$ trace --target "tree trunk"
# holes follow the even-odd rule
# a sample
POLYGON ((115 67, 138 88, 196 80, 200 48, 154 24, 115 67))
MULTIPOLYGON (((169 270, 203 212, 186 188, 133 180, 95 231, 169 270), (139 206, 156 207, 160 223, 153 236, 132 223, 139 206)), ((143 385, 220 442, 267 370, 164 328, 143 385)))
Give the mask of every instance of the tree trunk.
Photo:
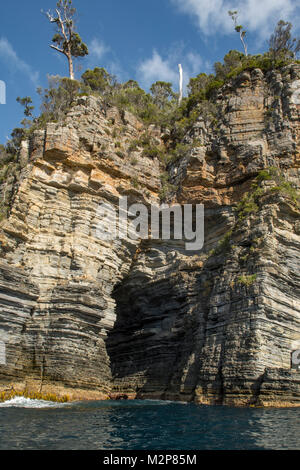
POLYGON ((178 104, 180 105, 182 101, 183 95, 183 72, 181 64, 178 65, 179 69, 179 76, 180 74, 179 83, 179 97, 178 104))
POLYGON ((240 38, 244 48, 245 56, 247 57, 248 55, 247 46, 244 40, 242 35, 240 33, 240 38))
POLYGON ((69 64, 69 71, 70 79, 73 80, 75 79, 74 74, 74 70, 72 56, 73 55, 69 54, 67 56, 69 64))

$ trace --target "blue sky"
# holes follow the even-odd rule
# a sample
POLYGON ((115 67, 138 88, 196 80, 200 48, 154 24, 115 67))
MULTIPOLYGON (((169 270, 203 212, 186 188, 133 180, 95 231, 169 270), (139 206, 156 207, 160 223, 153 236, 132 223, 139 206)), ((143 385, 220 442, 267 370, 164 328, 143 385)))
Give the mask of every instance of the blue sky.
MULTIPOLYGON (((78 12, 78 31, 89 47, 90 52, 89 56, 79 61, 76 66, 77 79, 87 68, 104 67, 121 81, 136 79, 145 90, 156 80, 172 81, 176 90, 178 79, 178 62, 183 64, 185 81, 201 72, 212 73, 214 62, 221 59, 229 49, 241 49, 238 34, 234 32, 232 20, 228 16, 228 10, 237 9, 239 13, 239 21, 247 31, 248 48, 250 53, 258 53, 267 49, 267 40, 279 19, 290 20, 294 26, 293 30, 295 35, 300 24, 300 0, 85 0, 73 0, 78 12)), ((0 25, 0 80, 5 81, 7 93, 5 105, 0 104, 0 142, 4 143, 14 127, 18 126, 23 116, 21 106, 15 102, 17 97, 32 96, 38 112, 39 103, 36 91, 37 86, 47 87, 47 74, 66 76, 68 72, 66 58, 49 48, 53 34, 53 27, 41 12, 55 9, 56 0, 11 0, 1 5, 0 25)))

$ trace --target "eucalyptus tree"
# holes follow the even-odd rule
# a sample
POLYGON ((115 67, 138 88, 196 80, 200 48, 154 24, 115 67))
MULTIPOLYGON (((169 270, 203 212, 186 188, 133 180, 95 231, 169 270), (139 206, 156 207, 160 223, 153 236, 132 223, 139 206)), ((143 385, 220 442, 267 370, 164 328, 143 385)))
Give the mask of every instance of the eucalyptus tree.
POLYGON ((291 32, 292 27, 292 23, 281 20, 277 23, 274 32, 271 36, 269 42, 269 51, 274 62, 280 59, 286 60, 287 59, 294 59, 296 55, 300 50, 300 38, 293 38, 291 32))
POLYGON ((240 39, 242 43, 244 50, 245 55, 247 58, 248 54, 248 50, 247 45, 245 40, 246 32, 243 28, 243 26, 238 24, 237 17, 238 19, 238 12, 237 10, 233 11, 229 10, 228 13, 229 15, 232 19, 234 23, 235 29, 236 32, 239 33, 240 39))
POLYGON ((73 5, 72 0, 59 0, 56 5, 55 13, 47 12, 46 15, 51 24, 55 24, 55 34, 52 39, 52 44, 49 46, 56 51, 62 54, 67 58, 69 67, 69 75, 71 80, 74 80, 74 71, 73 58, 82 57, 86 56, 88 53, 88 48, 76 31, 74 18, 76 13, 76 10, 73 5))

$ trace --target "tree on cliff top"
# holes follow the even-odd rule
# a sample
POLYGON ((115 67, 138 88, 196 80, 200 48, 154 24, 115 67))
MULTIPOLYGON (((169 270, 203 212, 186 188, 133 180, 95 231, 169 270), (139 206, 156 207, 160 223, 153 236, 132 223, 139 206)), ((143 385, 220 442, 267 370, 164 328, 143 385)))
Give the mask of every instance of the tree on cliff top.
POLYGON ((28 96, 23 98, 17 97, 16 101, 22 106, 24 106, 24 113, 26 117, 33 117, 32 111, 34 110, 34 106, 31 106, 33 102, 31 98, 31 97, 28 96))
POLYGON ((238 15, 238 11, 228 11, 229 16, 231 17, 234 23, 235 27, 235 31, 239 33, 240 39, 242 43, 244 50, 245 55, 246 57, 248 56, 247 45, 245 41, 246 31, 244 30, 242 25, 238 25, 237 21, 238 15))
POLYGON ((64 55, 68 58, 69 70, 70 79, 74 80, 74 74, 73 57, 83 57, 88 54, 88 49, 77 32, 75 30, 74 16, 77 10, 73 7, 72 0, 59 0, 57 3, 56 14, 54 15, 50 12, 45 13, 51 23, 55 24, 56 32, 52 40, 53 44, 50 45, 51 48, 64 55))
POLYGON ((38 119, 39 123, 43 125, 48 122, 53 121, 58 121, 62 120, 71 107, 79 93, 81 88, 80 82, 66 77, 62 78, 58 76, 48 76, 48 88, 38 88, 37 91, 41 98, 42 103, 41 108, 42 113, 38 119))
POLYGON ((110 74, 103 68, 96 67, 94 70, 87 69, 82 76, 82 80, 84 85, 93 92, 99 92, 102 96, 110 94, 112 90, 112 88, 116 86, 117 80, 115 76, 110 74))
POLYGON ((292 38, 291 33, 292 23, 281 20, 277 24, 274 32, 271 36, 269 42, 269 51, 274 62, 277 60, 286 60, 295 58, 295 56, 300 50, 300 39, 292 38))
POLYGON ((172 84, 169 82, 158 81, 154 83, 153 83, 150 89, 150 91, 152 95, 154 103, 158 106, 159 109, 163 109, 167 107, 170 103, 170 100, 172 100, 176 98, 176 94, 173 92, 172 88, 172 84))

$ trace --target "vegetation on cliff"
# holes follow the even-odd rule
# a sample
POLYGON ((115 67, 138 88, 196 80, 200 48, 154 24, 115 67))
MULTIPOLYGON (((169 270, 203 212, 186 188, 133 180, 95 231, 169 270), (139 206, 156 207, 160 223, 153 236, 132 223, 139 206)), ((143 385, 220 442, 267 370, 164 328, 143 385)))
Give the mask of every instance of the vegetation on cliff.
POLYGON ((260 207, 263 203, 263 196, 274 194, 279 194, 283 195, 293 204, 298 208, 300 207, 300 192, 295 188, 294 188, 290 182, 286 181, 284 174, 280 169, 273 167, 260 171, 251 187, 251 191, 244 194, 243 198, 237 207, 237 213, 240 220, 242 220, 252 213, 258 212, 260 207), (264 185, 265 180, 272 182, 269 186, 264 185))
MULTIPOLYGON (((200 73, 189 81, 187 88, 187 96, 178 102, 178 94, 173 89, 171 83, 162 81, 154 82, 148 92, 144 91, 134 79, 120 84, 116 77, 100 66, 84 72, 79 80, 74 79, 73 59, 88 55, 88 50, 75 29, 74 16, 76 11, 71 0, 58 0, 54 16, 49 11, 46 15, 50 22, 54 24, 57 30, 53 38, 51 47, 66 56, 68 60, 70 78, 57 76, 48 76, 49 87, 37 89, 41 102, 41 108, 38 116, 34 116, 34 108, 31 96, 16 99, 24 109, 24 118, 19 126, 14 129, 7 144, 0 147, 0 184, 10 175, 20 169, 18 158, 21 141, 27 138, 37 129, 44 129, 48 122, 61 122, 79 97, 92 95, 101 97, 104 107, 116 106, 121 112, 130 111, 147 125, 152 124, 162 129, 164 146, 159 147, 149 139, 138 143, 147 155, 159 158, 166 167, 170 161, 175 161, 181 158, 200 143, 196 141, 187 143, 182 140, 200 115, 208 128, 216 126, 220 117, 216 99, 221 88, 227 83, 231 82, 243 72, 259 68, 263 73, 281 68, 295 61, 300 48, 300 40, 292 37, 292 23, 279 21, 269 41, 269 50, 263 54, 253 55, 249 54, 245 40, 246 31, 237 21, 238 11, 228 11, 234 22, 235 31, 239 33, 244 51, 231 50, 224 57, 223 61, 214 63, 215 74, 200 73)), ((243 211, 255 209, 255 202, 248 201, 248 207, 243 211)), ((6 210, 3 206, 1 210, 2 218, 6 210)))
MULTIPOLYGON (((15 155, 18 151, 21 141, 37 128, 44 128, 47 122, 61 121, 79 96, 86 95, 100 96, 106 106, 116 106, 122 111, 129 111, 147 124, 153 124, 169 131, 168 150, 175 150, 177 145, 200 114, 206 122, 214 123, 218 115, 215 103, 216 92, 226 83, 235 78, 244 71, 258 68, 265 72, 282 67, 296 61, 296 56, 300 49, 300 40, 292 37, 292 23, 279 21, 269 41, 269 50, 263 54, 254 55, 248 54, 245 39, 246 32, 241 25, 237 24, 238 11, 228 12, 234 21, 235 29, 240 35, 244 48, 244 53, 234 50, 229 51, 224 57, 223 61, 214 63, 215 74, 199 73, 195 78, 191 78, 187 88, 188 95, 178 104, 178 94, 173 91, 171 83, 160 81, 153 83, 148 92, 144 91, 134 79, 120 84, 116 77, 101 67, 85 71, 79 80, 74 79, 73 59, 87 55, 89 50, 75 30, 74 16, 76 11, 71 0, 58 0, 55 14, 46 13, 49 20, 57 29, 51 47, 68 58, 70 77, 48 76, 49 87, 37 90, 42 102, 39 116, 33 117, 32 97, 16 98, 24 108, 25 119, 21 122, 21 126, 14 129, 5 147, 5 153, 15 155)), ((3 159, 3 151, 1 151, 0 164, 3 159)))

